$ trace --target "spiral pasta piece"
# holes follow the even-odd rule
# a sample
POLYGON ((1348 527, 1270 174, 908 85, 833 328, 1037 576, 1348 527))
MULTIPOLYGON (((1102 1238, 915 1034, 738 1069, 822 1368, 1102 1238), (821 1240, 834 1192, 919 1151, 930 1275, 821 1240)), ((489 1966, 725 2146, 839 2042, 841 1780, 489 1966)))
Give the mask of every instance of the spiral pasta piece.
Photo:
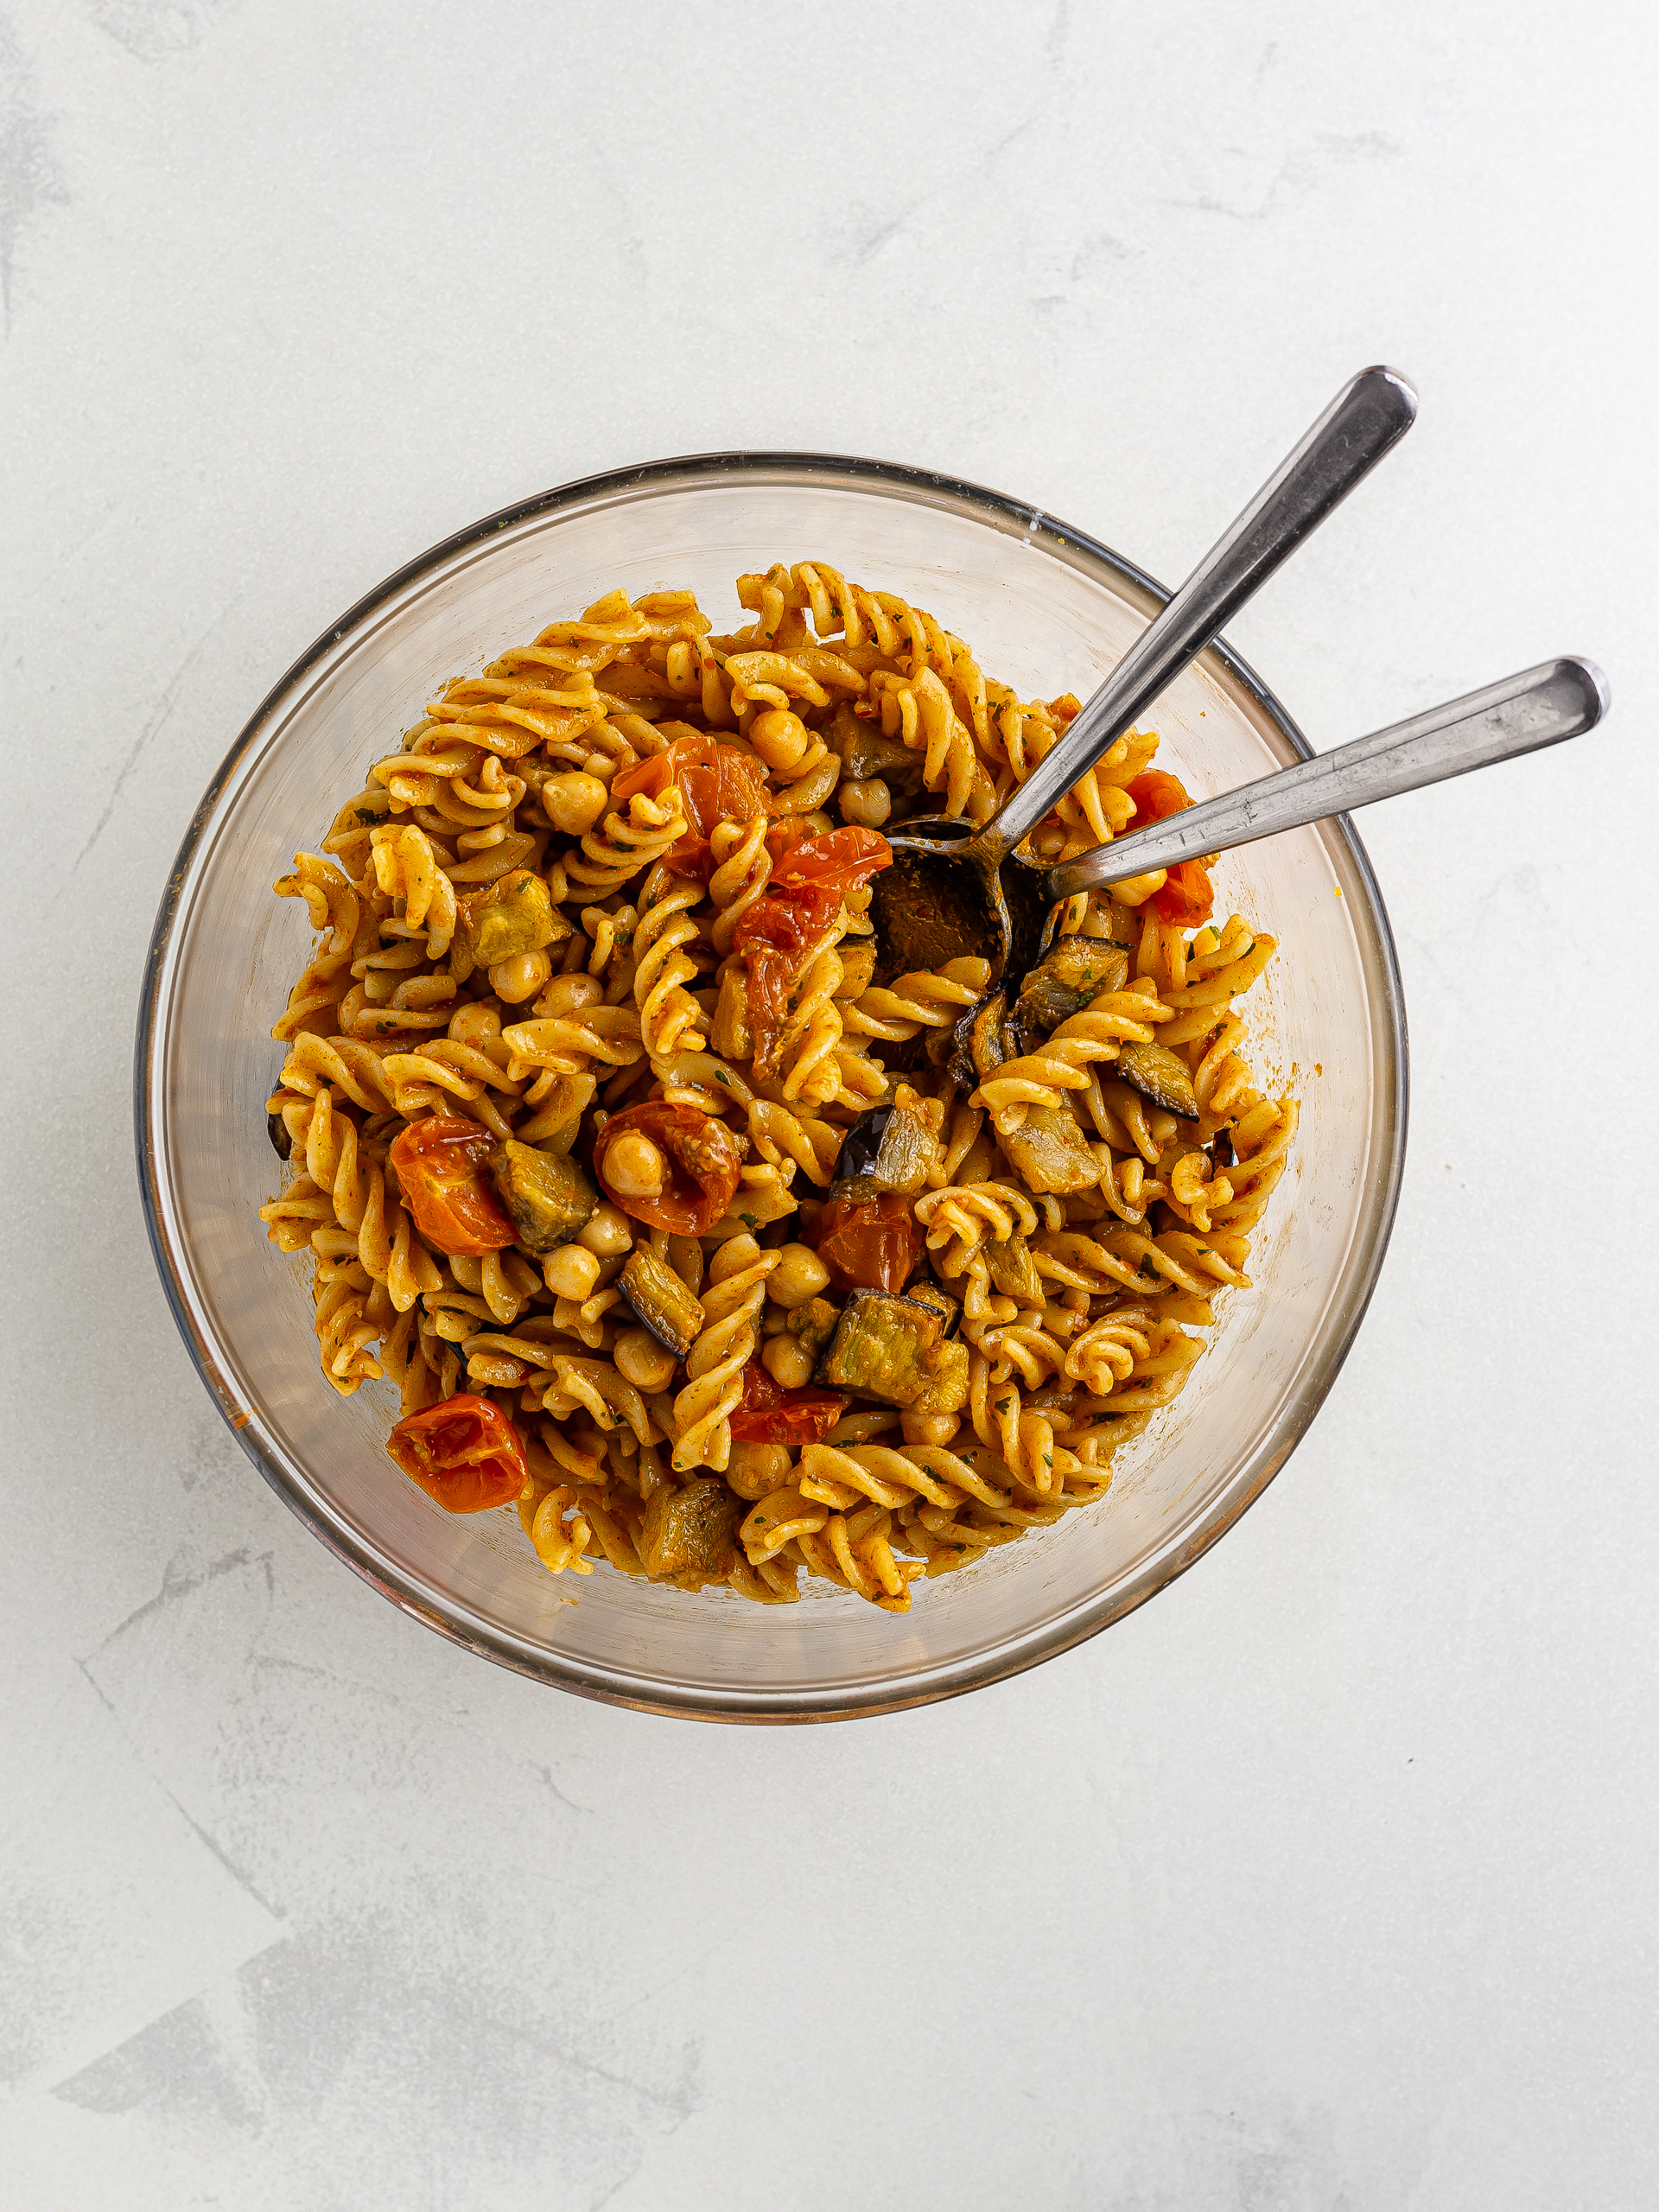
POLYGON ((702 1047, 702 1010, 683 987, 699 975, 696 964, 683 949, 699 938, 699 925, 689 918, 689 911, 702 902, 702 887, 672 876, 659 864, 652 873, 641 893, 633 943, 636 963, 632 986, 645 1049, 654 1062, 679 1052, 698 1051, 702 1047))
POLYGON ((681 1473, 703 1465, 722 1471, 730 1460, 729 1417, 741 1397, 741 1371, 756 1351, 759 1336, 757 1318, 766 1298, 766 1282, 781 1262, 777 1250, 761 1250, 751 1236, 738 1236, 724 1243, 711 1265, 709 1287, 702 1296, 703 1326, 686 1357, 687 1384, 676 1396, 674 1410, 677 1431, 672 1465, 681 1473))
POLYGON ((632 793, 626 817, 613 809, 607 813, 599 830, 583 834, 580 857, 566 861, 568 881, 591 899, 606 896, 620 889, 643 869, 659 859, 686 831, 683 805, 677 788, 671 785, 659 802, 641 792, 632 793))

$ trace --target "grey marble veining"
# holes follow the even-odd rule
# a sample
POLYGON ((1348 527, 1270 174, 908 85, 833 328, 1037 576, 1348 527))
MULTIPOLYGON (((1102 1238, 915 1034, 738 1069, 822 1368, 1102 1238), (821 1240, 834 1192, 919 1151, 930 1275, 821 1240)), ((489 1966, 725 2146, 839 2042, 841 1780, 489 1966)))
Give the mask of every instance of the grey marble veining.
POLYGON ((0 9, 0 652, 7 760, 5 1545, 0 1547, 0 2196, 23 2212, 302 2212, 1039 2204, 1063 2212, 1602 2212, 1651 2202, 1654 1611, 1651 820, 1654 798, 1653 35, 1646 8, 1404 0, 1393 9, 1058 6, 394 7, 386 0, 14 0, 0 9), (1021 495, 1173 579, 1351 369, 1395 361, 1424 396, 1414 435, 1233 632, 1316 742, 1334 742, 1562 650, 1604 662, 1615 716, 1583 745, 1393 804, 1363 823, 1399 937, 1414 1037, 1414 1135, 1400 1227, 1369 1321, 1319 1422, 1261 1503, 1195 1571, 1107 1637, 1028 1677, 949 1707, 840 1729, 717 1732, 584 1706, 487 1668, 405 1621, 332 1560, 257 1482, 193 1375, 151 1271, 130 1157, 130 1030, 149 925, 190 808, 251 707, 328 620, 416 550, 539 486, 653 454, 740 445, 833 448, 926 463, 1021 495))

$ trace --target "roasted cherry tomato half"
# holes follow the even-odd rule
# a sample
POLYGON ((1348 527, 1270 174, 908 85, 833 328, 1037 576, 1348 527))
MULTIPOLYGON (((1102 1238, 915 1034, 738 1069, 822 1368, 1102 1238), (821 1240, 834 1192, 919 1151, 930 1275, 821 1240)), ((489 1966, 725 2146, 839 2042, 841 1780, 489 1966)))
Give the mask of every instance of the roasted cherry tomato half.
POLYGON ((513 1421, 492 1402, 471 1394, 459 1394, 399 1422, 390 1433, 386 1449, 398 1466, 449 1513, 480 1512, 515 1500, 529 1478, 524 1447, 513 1421))
POLYGON ((723 821, 746 822, 767 811, 766 769, 754 754, 698 734, 674 740, 662 751, 616 777, 611 785, 613 799, 623 805, 638 791, 657 799, 673 785, 681 790, 690 829, 670 849, 664 858, 672 872, 707 882, 714 867, 709 839, 715 827, 723 821))
POLYGON ((513 1244, 517 1232, 495 1202, 480 1169, 495 1146, 491 1135, 476 1122, 463 1117, 433 1116, 409 1124, 391 1146, 389 1156, 404 1199, 424 1242, 447 1255, 482 1257, 513 1244))
POLYGON ((710 1231, 729 1210, 740 1180, 741 1157, 730 1133, 720 1120, 691 1107, 652 1100, 611 1116, 594 1141, 594 1173, 613 1202, 632 1218, 678 1235, 702 1236, 710 1231), (664 1155, 664 1179, 663 1190, 655 1196, 623 1195, 607 1180, 604 1160, 617 1138, 629 1130, 648 1138, 664 1155))
POLYGON ((876 873, 892 864, 890 842, 877 832, 863 827, 850 825, 791 844, 775 865, 769 889, 775 894, 807 883, 826 885, 840 896, 865 882, 876 873))
POLYGON ((810 1388, 784 1390, 757 1358, 750 1360, 742 1370, 742 1399, 728 1420, 731 1436, 736 1441, 779 1443, 798 1446, 822 1441, 842 1414, 849 1402, 842 1393, 810 1388))
MULTIPOLYGON (((1151 910, 1166 923, 1198 925, 1211 918, 1214 908, 1213 892, 1208 873, 1199 861, 1180 863, 1169 870, 1165 886, 1147 902, 1151 910)), ((1193 803, 1177 777, 1151 769, 1132 779, 1124 789, 1136 804, 1135 823, 1144 827, 1185 810, 1193 803)))
POLYGON ((888 1192, 874 1200, 861 1202, 832 1198, 819 1212, 816 1232, 817 1253, 836 1287, 899 1292, 918 1262, 924 1245, 924 1231, 912 1215, 911 1199, 902 1192, 888 1192))
POLYGON ((734 933, 734 947, 748 969, 748 1009, 756 1065, 765 1072, 772 1068, 787 1016, 789 1001, 807 953, 828 931, 847 893, 891 863, 891 848, 884 836, 861 827, 851 826, 793 842, 776 852, 768 892, 744 912, 734 933))

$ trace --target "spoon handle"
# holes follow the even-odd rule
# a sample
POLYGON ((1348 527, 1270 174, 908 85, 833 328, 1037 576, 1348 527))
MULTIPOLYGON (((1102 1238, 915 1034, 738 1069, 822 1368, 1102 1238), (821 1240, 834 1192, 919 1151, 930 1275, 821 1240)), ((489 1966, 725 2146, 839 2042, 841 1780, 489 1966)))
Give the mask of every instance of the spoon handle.
POLYGON ((1039 889, 1045 904, 1243 844, 1562 741, 1588 730, 1602 719, 1611 702, 1605 678, 1592 662, 1565 657, 1532 668, 1438 708, 1299 763, 1099 847, 1045 873, 1039 889))
POLYGON ((1389 368, 1375 365, 1355 376, 1133 645, 1072 721, 1064 737, 976 836, 975 844, 994 864, 1011 851, 1220 631, 1230 619, 1405 433, 1416 416, 1417 395, 1407 379, 1389 368))

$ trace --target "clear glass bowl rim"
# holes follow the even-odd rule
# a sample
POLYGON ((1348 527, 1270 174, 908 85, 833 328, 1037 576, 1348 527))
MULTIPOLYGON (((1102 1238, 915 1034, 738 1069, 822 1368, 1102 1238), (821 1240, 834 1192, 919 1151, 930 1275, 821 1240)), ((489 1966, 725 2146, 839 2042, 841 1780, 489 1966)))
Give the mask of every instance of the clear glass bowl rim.
MULTIPOLYGON (((944 473, 862 457, 807 452, 737 450, 671 457, 569 481, 480 518, 405 563, 347 609, 287 670, 245 725, 196 806, 169 873, 149 942, 140 993, 134 1066, 134 1127, 140 1192, 150 1245, 168 1306, 193 1362, 232 1434, 279 1497, 339 1559, 401 1610, 466 1649, 531 1678, 593 1699, 666 1715, 752 1723, 820 1721, 906 1709, 1001 1681, 1076 1646, 1128 1614, 1192 1566, 1260 1497, 1305 1434, 1341 1370, 1371 1299, 1391 1235, 1402 1177, 1408 1116, 1408 1039, 1396 950, 1382 894, 1363 844, 1347 815, 1332 818, 1364 895, 1357 933, 1369 938, 1382 986, 1383 1050, 1376 1083, 1386 1093, 1387 1157, 1371 1184, 1365 1222, 1346 1281, 1340 1323, 1249 1462, 1180 1544, 1133 1580, 1033 1634, 1014 1633, 886 1695, 878 1689, 838 1706, 782 1696, 763 1707, 701 1694, 681 1702, 665 1699, 659 1680, 598 1679, 559 1653, 533 1649, 435 1589, 407 1579, 324 1520, 246 1423, 188 1294, 167 1236, 157 1178, 153 1077, 167 956, 191 861, 234 773, 283 702, 323 657, 344 645, 389 599, 499 531, 560 510, 626 493, 747 475, 859 482, 969 512, 1004 533, 1039 540, 1052 553, 1159 607, 1171 596, 1166 588, 1099 540, 1029 504, 944 473)), ((1275 696, 1224 639, 1205 648, 1300 758, 1314 751, 1275 696)))

